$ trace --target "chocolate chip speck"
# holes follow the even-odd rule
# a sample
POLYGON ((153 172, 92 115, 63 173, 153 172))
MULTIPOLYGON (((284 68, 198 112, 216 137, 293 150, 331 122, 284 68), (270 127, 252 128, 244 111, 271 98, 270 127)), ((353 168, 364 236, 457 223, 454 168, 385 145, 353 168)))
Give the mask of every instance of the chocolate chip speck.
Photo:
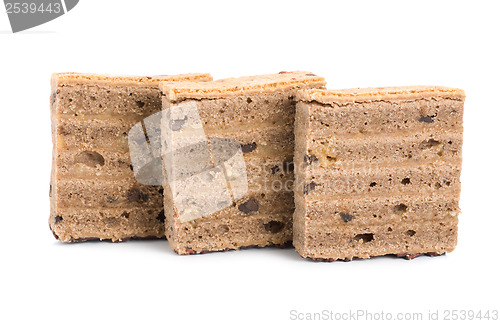
POLYGON ((347 213, 340 213, 340 216, 344 222, 348 222, 352 220, 354 217, 351 215, 347 213))
POLYGON ((143 108, 145 105, 146 104, 142 101, 138 100, 137 102, 136 100, 136 103, 139 108, 143 108))
POLYGON ((421 116, 418 121, 420 122, 431 123, 433 122, 433 118, 437 116, 435 115, 428 115, 426 116, 421 116))
POLYGON ((184 124, 187 120, 187 116, 182 119, 174 120, 171 121, 171 129, 174 131, 180 131, 182 128, 184 124))
POLYGON ((63 220, 64 219, 60 216, 55 216, 55 223, 57 223, 63 220))
POLYGON ((279 166, 275 166, 271 168, 271 174, 277 174, 275 173, 279 172, 280 169, 279 166))
POLYGON ((259 205, 256 199, 252 197, 252 198, 249 199, 244 203, 238 206, 238 210, 246 214, 250 214, 251 212, 255 212, 259 210, 259 205))
POLYGON ((306 165, 310 165, 314 162, 316 162, 320 160, 314 155, 305 155, 304 158, 304 163, 305 161, 306 165))
POLYGON ((129 190, 127 194, 127 200, 130 202, 136 202, 140 204, 147 202, 149 199, 149 195, 140 191, 140 190, 136 188, 133 188, 129 190))
POLYGON ((308 184, 304 187, 304 194, 308 194, 310 193, 316 188, 317 184, 313 182, 312 182, 308 184))
POLYGON ((244 153, 249 153, 253 151, 257 148, 257 145, 254 141, 253 143, 241 145, 242 151, 244 153))
POLYGON ((408 230, 406 233, 407 235, 411 237, 415 235, 417 233, 413 230, 408 230))

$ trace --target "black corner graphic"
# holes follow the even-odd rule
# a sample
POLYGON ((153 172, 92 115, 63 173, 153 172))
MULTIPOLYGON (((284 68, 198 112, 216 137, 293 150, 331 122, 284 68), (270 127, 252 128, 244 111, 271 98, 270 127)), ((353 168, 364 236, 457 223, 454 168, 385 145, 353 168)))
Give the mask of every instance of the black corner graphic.
POLYGON ((75 7, 79 1, 80 0, 65 0, 66 6, 66 10, 69 11, 75 7))

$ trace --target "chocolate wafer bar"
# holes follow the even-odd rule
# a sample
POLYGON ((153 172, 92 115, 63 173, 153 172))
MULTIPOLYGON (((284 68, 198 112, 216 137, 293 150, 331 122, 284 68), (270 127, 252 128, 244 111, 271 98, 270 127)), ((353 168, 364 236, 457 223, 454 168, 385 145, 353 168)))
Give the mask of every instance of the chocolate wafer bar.
POLYGON ((207 74, 188 74, 184 75, 140 77, 130 76, 113 76, 71 73, 57 73, 52 76, 51 110, 53 145, 53 163, 50 190, 50 212, 49 225, 55 237, 64 242, 84 241, 91 239, 119 241, 131 238, 159 238, 164 236, 164 224, 162 187, 138 183, 135 178, 129 152, 128 133, 131 128, 145 118, 161 110, 161 98, 158 86, 160 81, 211 81, 211 76, 207 74))
POLYGON ((412 255, 427 253, 434 255, 452 251, 457 243, 457 228, 459 208, 464 92, 458 89, 428 86, 379 88, 337 90, 299 90, 295 127, 296 146, 294 155, 296 179, 295 193, 294 234, 293 244, 301 256, 318 260, 348 260, 389 254, 412 255))
POLYGON ((162 83, 160 87, 163 94, 162 144, 167 152, 164 156, 165 173, 167 180, 165 196, 166 235, 173 250, 180 254, 187 254, 234 249, 251 246, 280 245, 292 241, 293 187, 293 157, 294 143, 293 126, 295 111, 295 97, 297 90, 322 87, 326 84, 324 79, 308 72, 283 72, 275 74, 219 80, 211 82, 162 83))

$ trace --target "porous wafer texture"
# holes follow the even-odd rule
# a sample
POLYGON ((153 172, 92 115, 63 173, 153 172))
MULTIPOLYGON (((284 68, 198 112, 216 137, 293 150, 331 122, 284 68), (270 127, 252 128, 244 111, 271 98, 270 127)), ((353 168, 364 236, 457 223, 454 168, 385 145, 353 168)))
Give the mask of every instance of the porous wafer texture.
POLYGON ((64 242, 72 242, 90 240, 102 240, 121 241, 130 238, 160 238, 164 236, 164 224, 162 187, 139 184, 134 177, 128 145, 128 133, 131 128, 146 117, 161 110, 161 98, 158 86, 160 81, 210 81, 212 76, 205 74, 192 74, 168 76, 114 76, 73 73, 59 73, 52 76, 51 112, 53 144, 53 158, 50 189, 50 210, 49 225, 55 237, 64 242))
POLYGON ((459 207, 464 95, 463 90, 441 87, 420 86, 335 90, 299 90, 295 124, 295 207, 293 229, 293 244, 301 256, 318 260, 348 260, 389 254, 404 255, 417 255, 423 253, 434 255, 452 251, 456 247, 459 207))
MULTIPOLYGON (((164 109, 172 109, 182 104, 194 105, 198 111, 205 135, 211 144, 218 139, 229 139, 237 141, 241 146, 246 172, 248 191, 230 206, 205 216, 186 221, 183 220, 173 202, 173 195, 167 183, 164 190, 166 225, 166 235, 173 250, 180 254, 188 254, 235 249, 252 246, 282 245, 292 241, 293 189, 293 159, 294 141, 293 128, 295 109, 295 96, 298 89, 324 88, 325 80, 309 72, 282 72, 275 74, 219 80, 207 83, 193 82, 186 82, 175 84, 165 82, 161 84, 164 109)), ((170 127, 168 123, 162 122, 162 136, 167 133, 163 128, 170 127)), ((196 192, 207 190, 195 186, 191 189, 196 192)), ((177 131, 182 127, 175 123, 177 131)), ((196 163, 195 159, 188 163, 196 163)))

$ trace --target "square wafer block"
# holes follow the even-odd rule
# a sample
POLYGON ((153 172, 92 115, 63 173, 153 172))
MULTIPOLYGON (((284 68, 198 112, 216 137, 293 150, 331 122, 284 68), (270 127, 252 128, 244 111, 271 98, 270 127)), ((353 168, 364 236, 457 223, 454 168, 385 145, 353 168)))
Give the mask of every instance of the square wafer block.
POLYGON ((294 156, 296 180, 295 192, 294 235, 293 244, 301 256, 318 260, 329 260, 361 258, 390 254, 410 257, 424 253, 435 255, 452 251, 456 246, 459 208, 464 92, 458 89, 420 86, 413 87, 353 89, 343 90, 299 90, 295 126, 296 143, 294 156))
POLYGON ((295 111, 295 97, 297 90, 321 87, 325 85, 324 79, 308 72, 283 72, 276 74, 218 80, 213 82, 162 83, 163 103, 162 135, 163 157, 166 178, 165 197, 166 235, 173 250, 180 254, 189 254, 254 246, 282 245, 292 240, 293 188, 293 157, 294 143, 293 126, 295 111))
POLYGON ((192 74, 168 76, 137 77, 129 76, 112 76, 70 73, 61 73, 52 75, 51 113, 53 144, 53 161, 50 190, 50 212, 49 225, 55 237, 64 242, 83 241, 93 239, 119 241, 131 238, 159 238, 164 236, 164 225, 162 187, 138 182, 135 177, 132 163, 129 151, 130 144, 141 148, 148 141, 147 136, 143 136, 142 143, 128 143, 128 134, 131 128, 138 125, 141 130, 144 118, 161 111, 161 98, 158 86, 160 81, 211 81, 211 76, 207 74, 192 74))

